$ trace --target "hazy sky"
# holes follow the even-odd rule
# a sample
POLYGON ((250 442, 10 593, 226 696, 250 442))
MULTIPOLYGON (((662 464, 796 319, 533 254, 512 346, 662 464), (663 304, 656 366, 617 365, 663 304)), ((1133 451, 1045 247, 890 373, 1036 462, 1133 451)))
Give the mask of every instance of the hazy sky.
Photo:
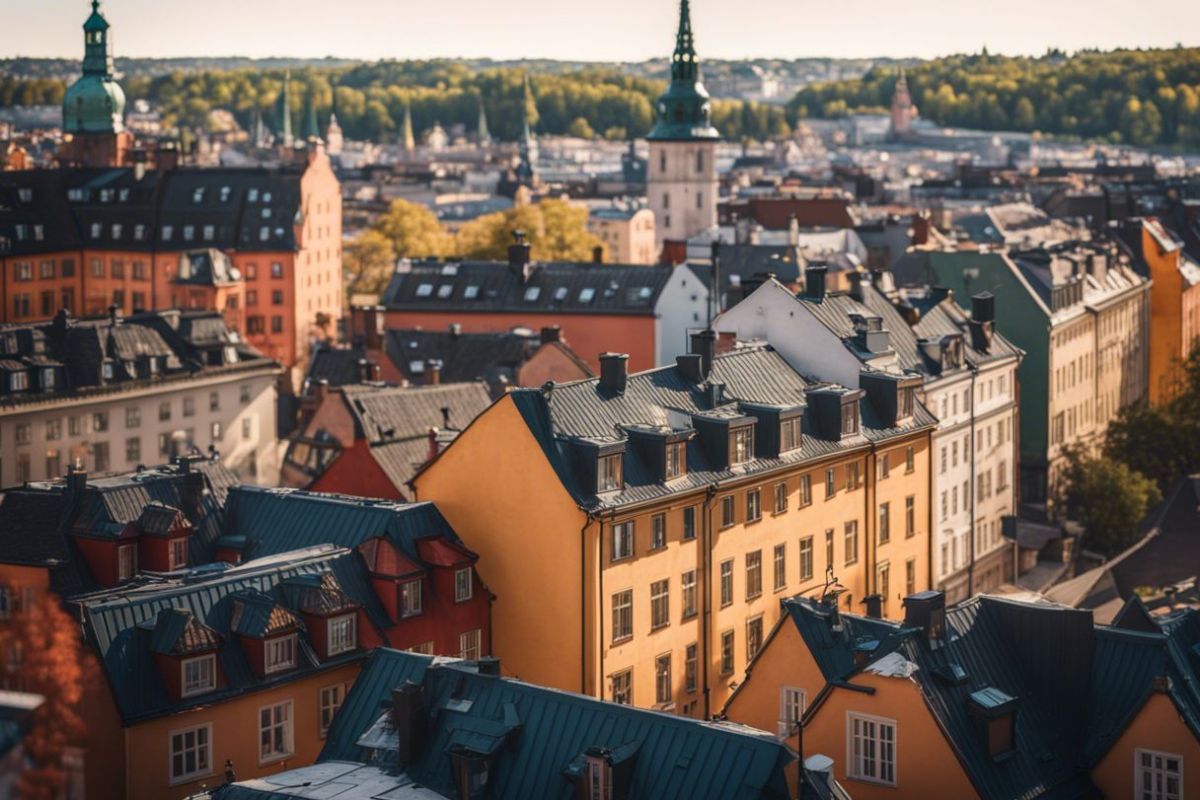
MULTIPOLYGON (((442 56, 539 57, 591 60, 641 60, 670 52, 677 0, 255 0, 105 0, 102 7, 114 27, 115 53, 138 57, 216 55, 383 58, 407 59, 442 56)), ((1147 8, 1122 0, 880 0, 693 0, 693 19, 701 57, 930 56, 988 48, 993 52, 1038 54, 1053 46, 1063 49, 1200 45, 1200 0, 1159 0, 1147 8)), ((0 0, 0 18, 9 21, 0 40, 0 56, 80 56, 88 0, 0 0)))

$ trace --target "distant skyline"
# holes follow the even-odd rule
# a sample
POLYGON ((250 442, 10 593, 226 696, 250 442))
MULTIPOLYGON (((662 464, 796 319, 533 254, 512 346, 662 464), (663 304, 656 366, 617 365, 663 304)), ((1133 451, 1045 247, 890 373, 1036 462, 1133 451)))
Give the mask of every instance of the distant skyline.
MULTIPOLYGON (((425 2, 418 0, 206 0, 202 5, 169 0, 106 0, 101 7, 113 26, 114 54, 129 57, 219 56, 390 59, 450 57, 535 58, 593 61, 638 61, 666 56, 671 50, 677 0, 528 0, 425 2)), ((1126 0, 1010 0, 1006 4, 956 0, 927 0, 918 7, 899 0, 862 0, 858 3, 796 2, 789 0, 691 0, 697 45, 702 58, 929 57, 988 49, 996 54, 1040 54, 1052 47, 1070 51, 1086 48, 1200 46, 1200 1, 1163 0, 1149 13, 1134 13, 1126 0)), ((89 10, 89 0, 0 0, 0 18, 19 20, 20 34, 0 37, 0 56, 80 57, 82 49, 81 25, 89 10)))

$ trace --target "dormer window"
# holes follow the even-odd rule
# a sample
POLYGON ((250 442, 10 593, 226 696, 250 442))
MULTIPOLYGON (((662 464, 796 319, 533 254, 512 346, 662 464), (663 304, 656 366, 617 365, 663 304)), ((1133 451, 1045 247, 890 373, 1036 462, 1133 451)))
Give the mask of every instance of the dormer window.
POLYGON ((216 688, 216 666, 214 653, 183 660, 180 667, 181 671, 181 695, 186 698, 211 691, 216 688))
POLYGON ((174 571, 186 567, 188 563, 188 542, 186 538, 178 538, 170 541, 168 559, 168 571, 174 571))
POLYGON ((587 800, 612 800, 613 794, 612 786, 613 782, 612 775, 612 767, 606 759, 589 755, 586 759, 586 774, 587 800))
POLYGON ((623 487, 623 453, 617 453, 598 457, 597 486, 597 492, 620 491, 623 487))
POLYGON ((686 441, 666 442, 665 447, 664 476, 667 481, 680 477, 686 473, 686 441))
POLYGON ((800 447, 802 439, 801 417, 797 416, 780 420, 780 453, 791 451, 800 447))
POLYGON ((915 389, 911 387, 900 387, 898 394, 898 411, 897 416, 899 421, 913 417, 915 401, 915 389))
POLYGON ((296 667, 297 634, 290 634, 272 639, 267 639, 264 643, 264 670, 266 674, 270 674, 287 670, 296 667))
POLYGON ((327 619, 326 624, 327 656, 333 656, 357 649, 356 623, 357 619, 355 613, 327 619))
POLYGON ((118 582, 123 582, 131 580, 135 575, 137 568, 137 548, 135 544, 120 545, 117 549, 117 578, 118 582))
POLYGON ((457 750, 451 753, 458 793, 459 800, 474 800, 485 797, 488 784, 489 772, 489 758, 485 755, 466 750, 457 750))
POLYGON ((746 425, 729 430, 729 466, 744 464, 753 458, 754 452, 754 429, 752 425, 746 425))
POLYGON ((841 433, 843 437, 857 434, 860 429, 859 405, 857 401, 853 401, 842 404, 841 413, 841 433))
POLYGON ((399 588, 399 617, 404 618, 416 616, 423 612, 421 579, 416 579, 402 583, 399 588))
POLYGON ((999 689, 992 687, 985 687, 970 694, 967 699, 967 709, 970 716, 975 720, 979 734, 990 757, 994 760, 1002 760, 1015 751, 1015 723, 1018 700, 999 689))

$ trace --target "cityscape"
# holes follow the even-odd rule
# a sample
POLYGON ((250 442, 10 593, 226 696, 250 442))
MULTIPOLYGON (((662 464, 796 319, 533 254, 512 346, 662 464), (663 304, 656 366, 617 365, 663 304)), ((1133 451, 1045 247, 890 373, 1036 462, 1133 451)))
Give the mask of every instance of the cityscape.
MULTIPOLYGON (((319 11, 330 38, 260 29, 244 54, 187 33, 191 13, 246 34, 258 18, 117 0, 50 0, 0 50, 0 800, 879 800, 1200 799, 1200 41, 1168 42, 1070 0, 1014 40, 1015 5, 973 52, 925 51, 958 17, 929 18, 926 31, 848 41, 871 13, 813 12, 847 22, 847 41, 780 52, 771 22, 707 0, 661 0, 637 16, 524 0, 503 18, 464 0, 417 54, 373 57, 377 31, 361 31, 362 53, 343 52, 347 25, 391 24, 374 0, 319 11), (1061 15, 1096 16, 1045 48, 1061 15), (631 42, 597 43, 618 14, 631 42), (424 57, 460 35, 462 56, 424 57)), ((797 11, 773 0, 781 26, 797 11)))

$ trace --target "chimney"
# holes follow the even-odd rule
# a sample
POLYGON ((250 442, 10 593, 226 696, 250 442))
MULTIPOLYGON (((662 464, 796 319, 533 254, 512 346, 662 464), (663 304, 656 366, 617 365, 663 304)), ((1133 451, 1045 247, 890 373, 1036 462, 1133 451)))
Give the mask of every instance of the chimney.
POLYGON ((121 308, 118 304, 114 303, 108 307, 108 311, 110 324, 115 325, 121 321, 121 308))
POLYGON ((384 321, 384 308, 380 305, 363 308, 364 338, 365 344, 368 349, 375 350, 383 349, 384 321))
POLYGON ((65 481, 68 495, 72 495, 77 496, 85 490, 87 482, 87 471, 73 464, 69 466, 65 481))
POLYGON ((373 370, 371 362, 364 358, 360 358, 357 363, 360 382, 368 382, 372 380, 373 376, 373 370))
POLYGON ((604 250, 602 246, 598 245, 593 248, 592 255, 592 260, 594 264, 604 264, 604 250))
POLYGON ((711 381, 705 384, 705 388, 708 404, 710 408, 718 408, 725 400, 725 384, 721 382, 713 382, 711 381))
POLYGON ((737 341, 737 333, 734 331, 722 331, 717 334, 716 354, 723 354, 731 352, 736 349, 737 341))
POLYGON ((702 357, 698 354, 676 355, 676 366, 678 371, 691 383, 700 383, 704 378, 702 371, 702 357))
POLYGON ((492 656, 484 656, 477 660, 477 670, 478 674, 491 677, 500 677, 501 673, 501 663, 499 658, 492 656))
POLYGON ((750 238, 751 220, 746 217, 735 217, 734 223, 735 231, 735 243, 739 245, 744 245, 749 243, 750 238))
POLYGON ((413 764, 420 756, 425 746, 426 724, 425 692, 422 684, 407 681, 392 691, 391 722, 397 734, 397 755, 401 765, 413 764))
POLYGON ((813 783, 819 782, 825 786, 825 790, 816 790, 819 796, 836 797, 840 795, 833 789, 837 785, 834 770, 834 760, 822 754, 814 754, 804 760, 803 765, 807 776, 811 777, 813 783))
POLYGON ((972 347, 979 352, 986 353, 990 352, 994 334, 995 297, 986 291, 972 296, 971 316, 969 322, 972 347))
POLYGON ((443 422, 443 428, 447 430, 451 430, 451 426, 450 422, 451 416, 451 410, 449 406, 444 406, 440 409, 443 422))
POLYGON ((799 224, 795 213, 790 213, 788 221, 788 246, 796 249, 799 245, 799 224))
POLYGON ((558 324, 542 327, 540 333, 540 340, 543 344, 561 341, 561 327, 558 324))
POLYGON ((432 427, 428 429, 427 438, 428 447, 427 452, 427 461, 431 461, 438 456, 440 451, 439 442, 439 436, 440 432, 437 427, 432 427))
POLYGON ((327 379, 322 378, 316 382, 314 389, 314 395, 318 403, 322 401, 327 397, 329 389, 329 383, 327 379))
POLYGON ((864 303, 864 294, 863 285, 866 277, 863 272, 855 271, 851 271, 848 276, 850 285, 849 296, 860 303, 864 303))
POLYGON ((879 594, 872 594, 863 598, 861 602, 865 605, 867 616, 874 619, 882 619, 882 610, 883 596, 879 594))
POLYGON ((716 352, 717 333, 710 328, 691 334, 691 353, 699 355, 701 359, 701 370, 702 378, 707 378, 711 372, 716 352))
POLYGON ((930 643, 942 640, 944 635, 945 621, 945 595, 942 591, 926 590, 907 596, 904 601, 906 627, 922 629, 930 643))
POLYGON ((458 338, 462 333, 462 327, 461 323, 454 322, 456 323, 450 323, 448 327, 448 332, 452 338, 458 338))
POLYGON ((931 287, 930 286, 929 295, 933 303, 938 304, 951 297, 952 293, 948 287, 940 285, 935 285, 931 287))
POLYGON ((805 297, 819 303, 824 300, 826 292, 826 279, 828 268, 823 265, 812 265, 807 268, 805 272, 805 297))
POLYGON ((623 394, 626 386, 628 363, 628 354, 607 352, 599 355, 600 365, 600 373, 599 386, 608 392, 614 394, 623 394))
POLYGON ((712 242, 710 251, 711 259, 711 270, 709 290, 709 325, 723 311, 722 302, 722 286, 720 274, 720 255, 721 241, 719 237, 712 242))
POLYGON ((521 230, 515 230, 512 235, 515 242, 508 247, 508 262, 510 271, 515 275, 519 276, 524 284, 528 280, 531 248, 530 244, 525 239, 525 233, 521 230))
POLYGON ((442 361, 438 359, 427 359, 425 365, 426 385, 439 385, 441 382, 441 373, 443 365, 442 361))

